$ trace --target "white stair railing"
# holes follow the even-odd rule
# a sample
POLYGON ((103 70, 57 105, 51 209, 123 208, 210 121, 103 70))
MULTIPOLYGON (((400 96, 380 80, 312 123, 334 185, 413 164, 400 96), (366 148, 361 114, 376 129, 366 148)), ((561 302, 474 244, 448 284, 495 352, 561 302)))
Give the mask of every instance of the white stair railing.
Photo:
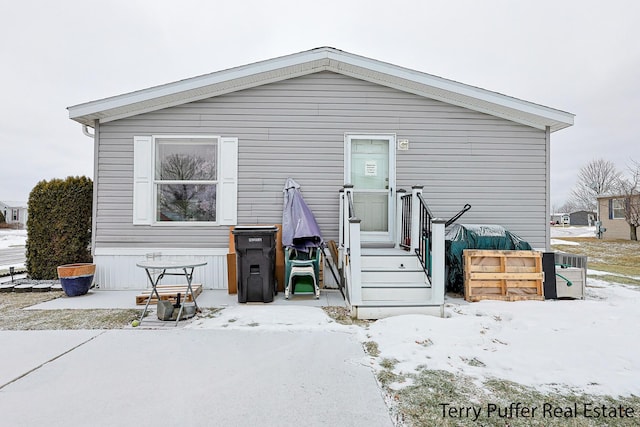
POLYGON ((422 194, 423 186, 412 186, 412 196, 411 200, 412 204, 411 209, 411 232, 410 253, 416 253, 416 251, 420 245, 421 234, 420 221, 420 202, 418 198, 418 194, 422 194))
MULTIPOLYGON (((427 301, 415 301, 429 305, 444 305, 445 283, 445 226, 446 220, 432 217, 422 197, 422 186, 413 186, 410 194, 400 189, 397 194, 397 202, 396 247, 401 247, 409 249, 411 253, 422 257, 421 261, 426 269, 427 278, 425 278, 432 288, 431 299, 427 301), (424 231, 425 222, 429 222, 430 227, 424 231), (428 210, 428 215, 420 214, 424 209, 428 210)), ((339 261, 346 289, 346 294, 350 307, 362 306, 361 251, 361 220, 355 216, 353 204, 353 185, 345 184, 340 192, 339 261)))
POLYGON ((354 217, 349 220, 349 230, 350 237, 349 260, 350 281, 351 285, 350 290, 350 302, 352 306, 358 306, 362 304, 361 261, 360 224, 361 220, 354 217))
POLYGON ((432 247, 431 276, 432 298, 433 304, 444 304, 445 286, 445 226, 446 220, 439 218, 434 218, 432 221, 432 247))
POLYGON ((340 253, 340 262, 346 289, 346 295, 351 306, 356 306, 362 303, 361 277, 361 256, 360 223, 362 221, 355 216, 353 200, 353 185, 349 184, 345 184, 341 192, 340 201, 340 243, 339 247, 340 253))

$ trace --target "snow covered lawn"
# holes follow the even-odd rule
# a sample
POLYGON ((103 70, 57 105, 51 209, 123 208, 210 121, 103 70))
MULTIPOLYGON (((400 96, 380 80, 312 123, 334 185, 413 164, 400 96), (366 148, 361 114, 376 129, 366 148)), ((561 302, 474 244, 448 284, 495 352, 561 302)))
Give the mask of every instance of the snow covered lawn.
POLYGON ((0 229, 0 249, 6 249, 4 248, 14 247, 25 246, 27 234, 26 230, 0 229))
POLYGON ((624 395, 640 395, 640 338, 638 326, 640 322, 640 293, 637 288, 590 280, 586 300, 521 301, 517 302, 487 301, 468 303, 461 299, 449 299, 446 304, 447 318, 412 315, 392 317, 372 323, 366 333, 366 340, 377 342, 380 354, 369 362, 377 367, 382 359, 393 359, 397 361, 394 368, 394 373, 416 373, 419 366, 469 376, 479 384, 490 378, 503 379, 534 387, 544 392, 567 390, 597 394, 624 395))

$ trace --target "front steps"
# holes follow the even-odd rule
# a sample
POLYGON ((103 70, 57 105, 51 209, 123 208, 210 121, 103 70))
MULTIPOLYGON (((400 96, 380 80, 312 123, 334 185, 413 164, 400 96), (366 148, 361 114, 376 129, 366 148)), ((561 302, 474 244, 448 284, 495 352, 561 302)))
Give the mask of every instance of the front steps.
POLYGON ((358 319, 376 319, 401 314, 428 314, 442 316, 442 305, 429 302, 433 300, 431 287, 416 255, 398 248, 376 248, 362 247, 361 252, 361 289, 362 303, 353 308, 358 319))

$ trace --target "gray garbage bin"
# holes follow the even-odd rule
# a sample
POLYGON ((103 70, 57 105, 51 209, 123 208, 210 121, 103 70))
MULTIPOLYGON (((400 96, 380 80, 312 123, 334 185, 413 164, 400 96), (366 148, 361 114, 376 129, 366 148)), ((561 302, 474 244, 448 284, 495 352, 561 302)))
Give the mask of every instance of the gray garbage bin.
POLYGON ((233 230, 236 253, 237 287, 238 302, 242 303, 251 302, 272 302, 276 291, 275 280, 275 259, 277 226, 238 226, 233 230))

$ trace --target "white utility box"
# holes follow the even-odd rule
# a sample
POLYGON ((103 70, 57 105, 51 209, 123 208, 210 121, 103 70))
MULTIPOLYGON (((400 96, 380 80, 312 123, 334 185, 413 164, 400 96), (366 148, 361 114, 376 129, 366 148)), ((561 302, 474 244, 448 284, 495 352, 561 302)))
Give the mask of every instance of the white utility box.
POLYGON ((556 282, 557 298, 567 298, 584 299, 584 292, 586 279, 584 269, 575 267, 561 268, 556 265, 556 282), (571 282, 571 286, 567 281, 571 282))

